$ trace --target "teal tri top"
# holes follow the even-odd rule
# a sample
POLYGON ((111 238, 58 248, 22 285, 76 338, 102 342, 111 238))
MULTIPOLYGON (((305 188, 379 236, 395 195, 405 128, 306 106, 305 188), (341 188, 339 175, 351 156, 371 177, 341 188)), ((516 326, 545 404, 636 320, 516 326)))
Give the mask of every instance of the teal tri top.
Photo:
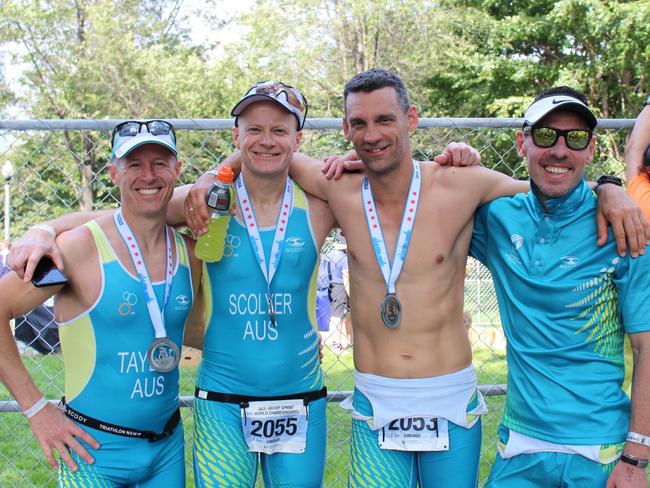
POLYGON ((572 191, 560 198, 548 200, 545 205, 538 199, 535 188, 529 193, 496 200, 480 207, 476 213, 470 254, 486 265, 492 274, 507 342, 508 380, 507 400, 502 422, 505 427, 528 436, 559 444, 602 445, 624 441, 630 418, 630 400, 625 391, 630 372, 624 369, 624 333, 636 333, 650 330, 648 314, 648 291, 650 287, 650 256, 645 255, 635 259, 618 257, 611 229, 607 245, 597 247, 596 219, 597 199, 585 182, 581 181, 572 191))
MULTIPOLYGON (((315 316, 315 300, 318 265, 318 251, 310 225, 307 199, 300 187, 294 184, 293 209, 290 215, 280 262, 272 281, 270 288, 276 316, 276 325, 271 324, 267 299, 267 285, 248 237, 247 230, 238 219, 230 218, 223 258, 218 262, 204 263, 203 288, 206 295, 207 326, 203 348, 203 357, 196 385, 203 390, 254 396, 279 396, 317 390, 323 387, 323 377, 319 361, 318 339, 315 316)), ((275 228, 259 228, 266 259, 269 259, 275 228)))
MULTIPOLYGON (((100 227, 93 220, 86 225, 91 231, 98 250, 102 284, 99 298, 88 310, 71 320, 60 324, 60 338, 65 366, 65 399, 73 409, 93 418, 125 427, 160 432, 179 405, 179 368, 166 373, 157 372, 151 369, 146 359, 148 348, 154 338, 154 329, 149 316, 140 282, 124 268, 100 227)), ((188 254, 183 238, 174 231, 176 246, 176 263, 169 298, 164 311, 164 318, 167 334, 181 349, 186 319, 194 300, 188 254)), ((163 299, 165 282, 152 283, 160 307, 163 299)))

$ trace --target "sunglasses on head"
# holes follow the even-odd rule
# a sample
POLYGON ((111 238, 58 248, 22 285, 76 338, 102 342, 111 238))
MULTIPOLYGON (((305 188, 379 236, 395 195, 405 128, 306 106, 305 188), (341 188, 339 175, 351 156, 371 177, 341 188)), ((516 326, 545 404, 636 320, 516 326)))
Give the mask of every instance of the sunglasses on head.
POLYGON ((560 136, 564 137, 565 141, 567 147, 573 150, 583 150, 587 148, 593 136, 592 131, 585 129, 574 129, 562 130, 549 127, 532 127, 528 126, 523 129, 524 133, 532 136, 533 143, 540 148, 549 148, 554 146, 557 142, 560 136))
POLYGON ((115 136, 119 134, 120 137, 134 137, 142 132, 142 126, 146 127, 148 132, 152 135, 167 135, 171 134, 174 142, 176 142, 176 135, 173 127, 169 122, 162 120, 150 120, 148 121, 126 121, 119 124, 113 130, 111 141, 111 145, 113 145, 115 141, 115 136))
POLYGON ((306 116, 308 105, 304 95, 297 89, 291 86, 277 81, 268 80, 266 81, 258 82, 250 89, 247 95, 256 94, 263 94, 272 96, 276 98, 284 94, 288 103, 297 109, 306 116))

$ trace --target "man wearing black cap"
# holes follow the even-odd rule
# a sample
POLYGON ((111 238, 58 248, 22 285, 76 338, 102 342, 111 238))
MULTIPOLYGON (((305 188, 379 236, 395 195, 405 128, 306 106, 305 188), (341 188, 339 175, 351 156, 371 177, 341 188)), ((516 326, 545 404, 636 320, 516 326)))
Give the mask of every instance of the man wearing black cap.
MULTIPOLYGON (((205 263, 204 285, 212 292, 207 305, 208 313, 201 368, 198 373, 195 403, 194 459, 195 481, 197 487, 220 486, 253 487, 260 464, 266 487, 315 488, 321 486, 325 467, 326 423, 326 392, 319 360, 319 343, 314 310, 319 248, 335 222, 325 202, 306 194, 288 176, 290 162, 300 143, 308 104, 300 91, 281 82, 266 81, 254 84, 231 110, 235 120, 233 140, 241 155, 241 173, 235 182, 237 213, 228 224, 224 257, 217 261, 205 263)), ((195 208, 188 209, 188 219, 192 221, 195 208)), ((200 201, 205 212, 204 195, 200 201)))
POLYGON ((650 261, 648 255, 620 257, 612 240, 600 248, 592 239, 595 229, 596 197, 584 180, 585 167, 593 160, 596 142, 592 133, 597 123, 582 94, 565 86, 544 91, 527 110, 523 129, 516 134, 517 153, 527 161, 531 182, 531 193, 496 200, 480 207, 476 214, 470 254, 485 264, 492 273, 507 341, 508 393, 499 435, 498 453, 487 486, 491 488, 556 486, 597 487, 647 487, 645 469, 650 449, 650 322, 646 313, 650 287, 650 261), (631 401, 624 389, 629 378, 624 363, 624 336, 628 333, 636 358, 631 401))
POLYGON ((184 440, 178 407, 179 383, 178 361, 185 323, 200 281, 201 265, 194 255, 192 242, 165 225, 166 210, 180 172, 173 127, 165 121, 126 121, 115 128, 112 143, 112 158, 109 168, 111 180, 120 189, 121 205, 117 211, 61 235, 57 240, 68 281, 40 288, 21 281, 13 271, 0 280, 0 295, 15 298, 0 301, 0 376, 19 404, 52 467, 57 465, 52 451, 57 450, 64 463, 60 465, 60 486, 185 486, 184 440), (65 401, 61 410, 45 400, 21 362, 9 326, 9 320, 33 308, 56 293, 55 315, 58 322, 65 364, 65 401))
POLYGON ((638 116, 625 148, 626 178, 629 194, 639 205, 643 210, 646 217, 650 222, 650 95, 646 100, 646 104, 638 116))

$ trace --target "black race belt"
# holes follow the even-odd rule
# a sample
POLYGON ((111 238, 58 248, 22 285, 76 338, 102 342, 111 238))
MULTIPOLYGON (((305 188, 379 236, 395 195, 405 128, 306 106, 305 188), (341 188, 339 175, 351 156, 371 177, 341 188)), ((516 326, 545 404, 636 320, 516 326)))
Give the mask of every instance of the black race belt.
POLYGON ((319 390, 280 396, 250 396, 216 392, 204 390, 197 387, 195 390, 195 396, 196 398, 227 403, 239 404, 241 407, 245 408, 249 406, 249 402, 302 399, 304 404, 307 405, 311 402, 327 396, 327 388, 325 387, 319 390))
POLYGON ((66 403, 64 398, 60 401, 64 408, 64 414, 69 418, 81 424, 93 429, 106 432, 117 435, 132 438, 140 438, 149 440, 149 442, 155 442, 169 437, 180 421, 180 410, 177 408, 164 427, 161 433, 134 429, 113 424, 92 418, 73 409, 66 403))

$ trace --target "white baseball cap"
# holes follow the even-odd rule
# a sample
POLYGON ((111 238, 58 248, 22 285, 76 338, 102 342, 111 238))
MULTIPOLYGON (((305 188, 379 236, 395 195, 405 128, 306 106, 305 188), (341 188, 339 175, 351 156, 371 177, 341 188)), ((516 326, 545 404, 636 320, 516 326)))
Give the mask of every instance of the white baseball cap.
POLYGON ((582 116, 587 122, 592 129, 596 127, 597 123, 597 119, 588 107, 588 106, 575 97, 565 94, 556 94, 543 98, 532 103, 527 110, 524 116, 524 126, 533 126, 539 122, 550 113, 556 110, 560 109, 574 112, 582 116))
POLYGON ((113 129, 112 150, 112 159, 118 159, 123 158, 136 148, 146 144, 152 143, 161 145, 177 155, 176 140, 174 129, 171 123, 163 120, 150 120, 148 121, 127 121, 119 124, 113 129))

